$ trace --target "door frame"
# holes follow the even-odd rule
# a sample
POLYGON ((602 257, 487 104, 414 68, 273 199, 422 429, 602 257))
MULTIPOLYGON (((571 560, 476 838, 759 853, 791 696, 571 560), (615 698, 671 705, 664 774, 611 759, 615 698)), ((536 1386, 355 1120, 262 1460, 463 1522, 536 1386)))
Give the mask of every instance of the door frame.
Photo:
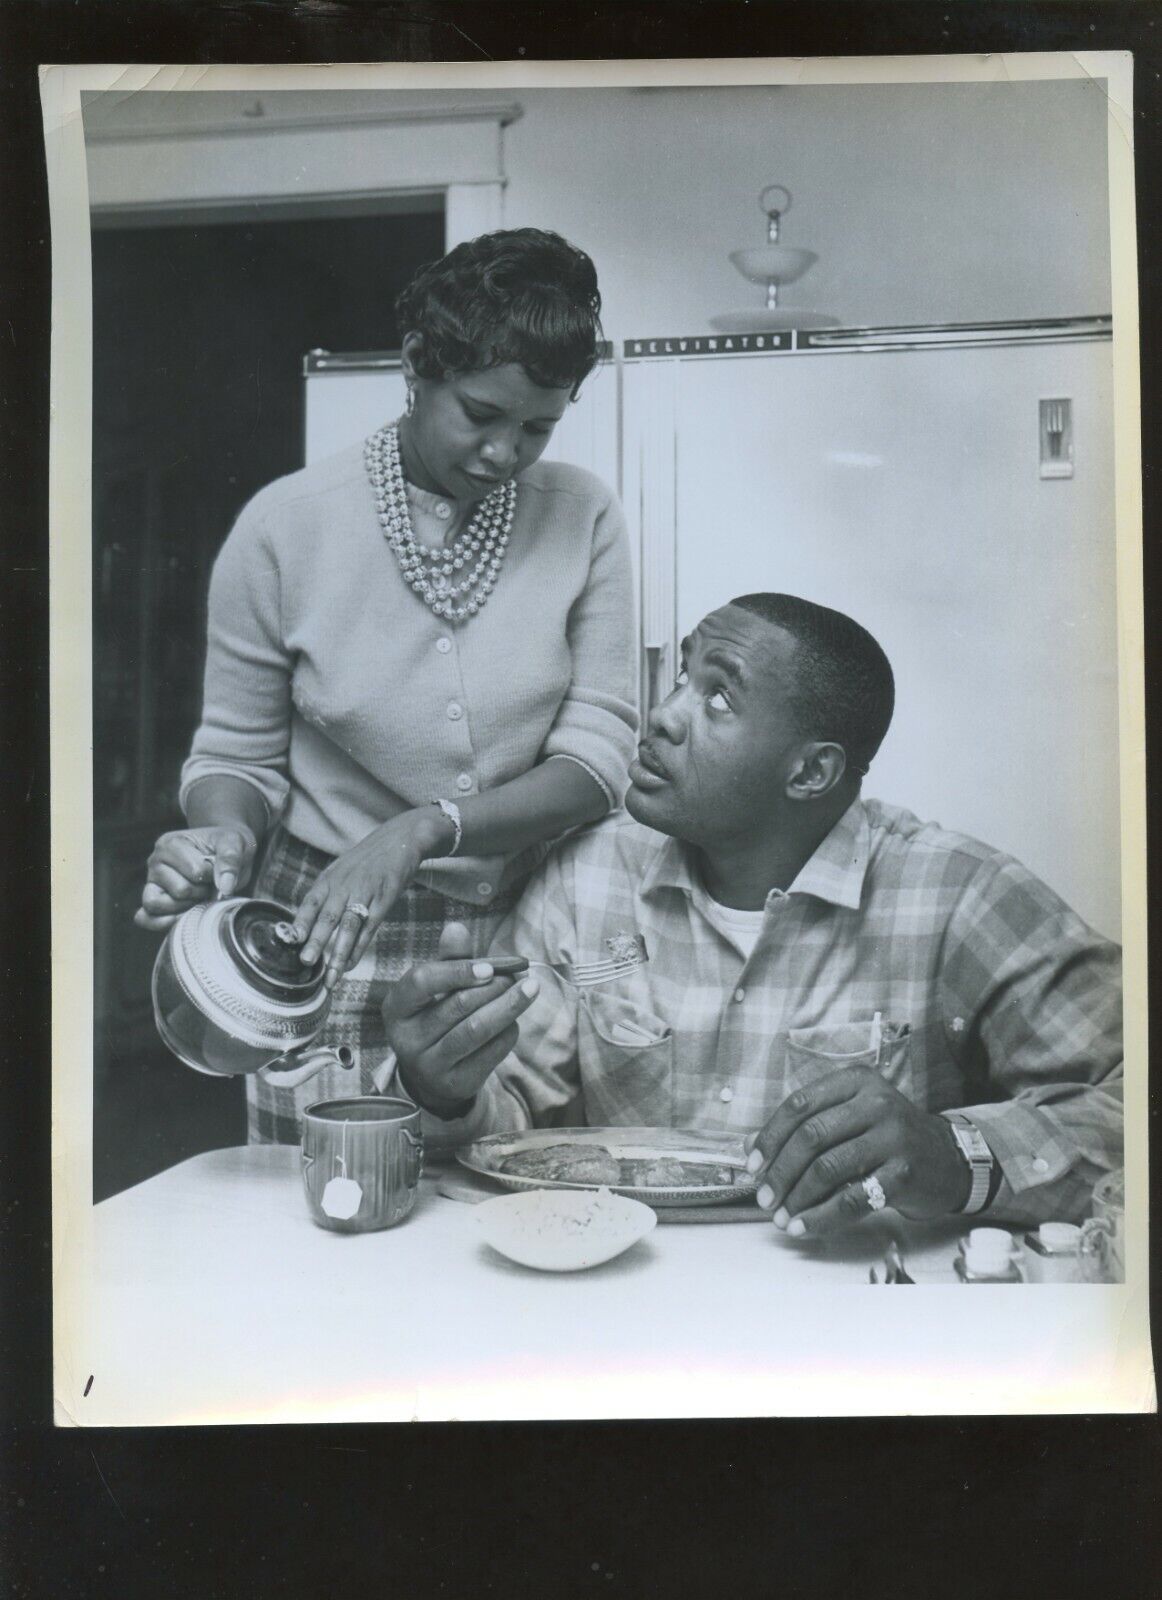
POLYGON ((504 225, 504 131, 524 114, 521 106, 508 101, 460 106, 386 107, 373 113, 334 113, 322 103, 307 116, 280 112, 276 96, 250 97, 245 102, 232 98, 216 117, 194 124, 103 124, 96 106, 85 127, 90 216, 93 227, 231 220, 242 210, 316 217, 376 213, 445 207, 445 248, 504 225))

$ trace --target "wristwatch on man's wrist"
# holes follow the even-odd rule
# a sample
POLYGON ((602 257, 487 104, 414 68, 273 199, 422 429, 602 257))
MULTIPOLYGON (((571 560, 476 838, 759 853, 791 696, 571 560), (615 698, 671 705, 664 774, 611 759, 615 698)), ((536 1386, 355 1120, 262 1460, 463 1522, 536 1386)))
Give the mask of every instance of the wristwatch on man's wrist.
POLYGON ((995 1159, 981 1132, 969 1118, 960 1113, 947 1111, 942 1114, 950 1124, 954 1139, 970 1170, 971 1184, 968 1199, 961 1209, 962 1214, 970 1215, 981 1211, 988 1201, 995 1167, 995 1159))

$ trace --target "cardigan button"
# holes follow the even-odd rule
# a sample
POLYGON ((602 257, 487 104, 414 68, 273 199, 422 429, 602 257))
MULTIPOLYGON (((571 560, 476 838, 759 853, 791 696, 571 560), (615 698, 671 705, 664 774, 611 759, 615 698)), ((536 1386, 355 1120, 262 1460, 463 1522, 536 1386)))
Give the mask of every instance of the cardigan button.
POLYGON ((441 636, 436 641, 436 648, 439 653, 446 654, 450 652, 452 648, 452 640, 446 636, 441 636))
POLYGON ((465 793, 472 789, 473 781, 471 775, 465 772, 461 772, 456 779, 456 786, 458 790, 465 793))
POLYGON ((476 884, 477 891, 481 896, 486 897, 491 896, 493 889, 492 883, 485 881, 481 881, 476 884))
POLYGON ((457 702, 453 701, 448 704, 446 714, 449 720, 456 721, 460 720, 463 716, 463 707, 457 702))

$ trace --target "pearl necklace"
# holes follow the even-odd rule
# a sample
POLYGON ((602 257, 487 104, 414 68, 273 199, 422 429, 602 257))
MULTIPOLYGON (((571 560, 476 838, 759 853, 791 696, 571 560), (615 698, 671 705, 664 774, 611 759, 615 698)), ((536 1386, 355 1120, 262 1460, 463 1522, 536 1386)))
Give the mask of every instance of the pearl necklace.
POLYGON ((423 545, 414 537, 400 460, 398 424, 390 424, 368 437, 363 458, 371 481, 381 528, 399 563, 404 579, 436 616, 459 621, 480 611, 495 585, 508 543, 516 505, 516 484, 511 480, 490 493, 478 506, 469 524, 447 548, 423 545), (462 578, 454 576, 470 568, 462 578))

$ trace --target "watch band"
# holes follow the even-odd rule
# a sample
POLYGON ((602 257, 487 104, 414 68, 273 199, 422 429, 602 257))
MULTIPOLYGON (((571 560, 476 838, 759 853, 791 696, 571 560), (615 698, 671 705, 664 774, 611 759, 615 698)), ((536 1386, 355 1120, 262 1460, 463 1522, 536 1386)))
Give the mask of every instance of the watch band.
POLYGON ((962 1214, 970 1215, 980 1212, 988 1202, 995 1163, 995 1159, 981 1132, 969 1118, 958 1112, 941 1113, 951 1125, 953 1136, 970 1169, 971 1185, 968 1200, 961 1209, 962 1214))

